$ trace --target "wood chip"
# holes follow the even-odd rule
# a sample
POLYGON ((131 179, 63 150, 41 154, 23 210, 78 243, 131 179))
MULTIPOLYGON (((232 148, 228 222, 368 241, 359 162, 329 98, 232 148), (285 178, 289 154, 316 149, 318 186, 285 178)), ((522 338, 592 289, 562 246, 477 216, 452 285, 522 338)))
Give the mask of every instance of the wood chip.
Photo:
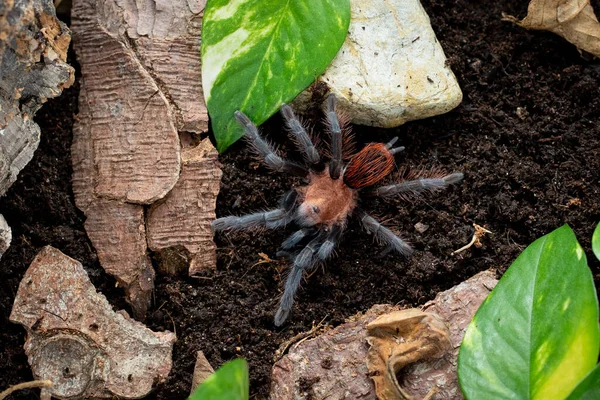
POLYGON ((198 351, 195 364, 190 394, 194 392, 199 385, 214 372, 214 370, 206 358, 202 351, 198 351))
POLYGON ((52 381, 53 385, 49 390, 54 398, 142 398, 150 392, 155 382, 164 382, 172 367, 172 351, 175 335, 170 332, 153 332, 140 323, 131 319, 125 312, 115 312, 104 296, 97 293, 80 263, 68 257, 54 248, 47 246, 40 251, 25 274, 20 284, 10 317, 11 322, 22 324, 27 331, 27 339, 24 347, 35 378, 52 381))
MULTIPOLYGON (((157 251, 178 246, 185 248, 189 254, 190 262, 189 274, 193 276, 202 270, 216 268, 216 249, 212 239, 213 235, 210 224, 215 218, 215 209, 222 173, 219 167, 216 150, 207 137, 198 146, 184 150, 182 154, 182 169, 178 182, 172 190, 163 201, 150 208, 147 219, 148 246, 152 251, 157 251)), ((184 252, 181 257, 189 257, 184 252)))
POLYGON ((96 199, 89 206, 87 212, 88 217, 85 223, 85 227, 89 237, 97 251, 100 263, 107 272, 116 278, 121 286, 125 289, 128 302, 131 306, 135 317, 140 320, 144 320, 154 286, 154 271, 147 253, 144 214, 144 206, 122 203, 113 200, 96 199))

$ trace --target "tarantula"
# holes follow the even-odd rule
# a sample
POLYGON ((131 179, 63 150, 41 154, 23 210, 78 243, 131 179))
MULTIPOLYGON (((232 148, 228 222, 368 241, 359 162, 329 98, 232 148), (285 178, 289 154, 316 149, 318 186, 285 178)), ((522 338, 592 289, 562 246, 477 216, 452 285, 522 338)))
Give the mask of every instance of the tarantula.
MULTIPOLYGON (((393 147, 397 137, 386 143, 370 143, 344 163, 343 149, 350 139, 346 123, 336 114, 336 98, 330 93, 325 102, 326 121, 330 135, 330 159, 328 163, 324 163, 313 141, 288 105, 283 105, 281 111, 286 124, 306 163, 300 164, 282 159, 272 145, 260 136, 257 128, 246 115, 239 111, 234 113, 236 119, 244 128, 244 135, 256 152, 273 171, 284 172, 307 178, 309 184, 292 189, 284 195, 277 209, 240 216, 230 216, 216 219, 212 224, 213 231, 259 228, 273 229, 283 227, 293 222, 300 228, 283 242, 278 256, 287 256, 292 264, 274 321, 276 326, 281 326, 287 318, 292 308, 295 293, 301 281, 304 271, 308 271, 331 256, 340 239, 350 217, 356 217, 364 229, 373 235, 377 241, 388 246, 383 254, 395 251, 407 257, 413 252, 411 246, 361 209, 358 205, 360 191, 372 186, 386 177, 394 168, 394 155, 405 147, 393 147)), ((464 174, 457 172, 443 176, 438 170, 422 174, 420 179, 409 180, 376 188, 370 192, 380 197, 404 196, 426 191, 437 191, 462 180, 464 174)))

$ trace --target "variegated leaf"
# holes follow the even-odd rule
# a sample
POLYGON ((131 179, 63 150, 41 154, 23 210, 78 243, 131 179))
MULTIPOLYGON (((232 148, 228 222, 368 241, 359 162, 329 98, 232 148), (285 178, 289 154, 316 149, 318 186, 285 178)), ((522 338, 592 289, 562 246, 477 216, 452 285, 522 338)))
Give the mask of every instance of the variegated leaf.
POLYGON ((321 74, 334 57, 344 41, 350 20, 350 0, 209 0, 203 17, 202 40, 202 71, 203 89, 217 144, 220 153, 242 136, 243 132, 233 118, 235 110, 243 111, 258 126, 278 110, 282 103, 290 101, 321 74))

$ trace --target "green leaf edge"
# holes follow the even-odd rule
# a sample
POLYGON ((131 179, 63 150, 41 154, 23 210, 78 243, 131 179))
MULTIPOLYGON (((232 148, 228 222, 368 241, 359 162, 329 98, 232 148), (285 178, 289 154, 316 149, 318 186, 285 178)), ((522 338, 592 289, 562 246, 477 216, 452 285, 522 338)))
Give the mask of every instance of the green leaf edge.
POLYGON ((247 400, 249 397, 249 381, 247 360, 240 358, 229 361, 222 366, 202 382, 187 400, 222 400, 212 397, 206 398, 206 392, 212 389, 209 386, 217 384, 217 387, 223 381, 230 378, 233 375, 238 375, 234 377, 239 385, 238 389, 240 390, 239 397, 223 399, 224 400, 247 400))
MULTIPOLYGON (((484 307, 484 306, 494 294, 494 292, 504 286, 503 279, 506 282, 504 278, 510 276, 512 272, 511 268, 521 255, 535 243, 543 241, 542 246, 545 244, 545 239, 552 234, 561 230, 568 230, 573 236, 583 255, 585 260, 585 255, 572 229, 566 224, 543 236, 537 239, 524 249, 506 271, 496 286, 480 306, 465 331, 465 335, 461 343, 461 347, 459 351, 457 363, 457 372, 459 385, 465 399, 469 399, 463 388, 465 382, 460 372, 463 355, 464 341, 467 336, 468 332, 477 320, 477 316, 484 307)), ((598 300, 596 293, 595 285, 591 271, 588 266, 589 275, 594 291, 595 305, 596 315, 599 315, 599 307, 598 300)), ((597 334, 597 338, 600 339, 600 326, 597 334)), ((600 235, 600 223, 596 230, 600 235)), ((568 400, 574 400, 569 398, 568 400)))
POLYGON ((600 399, 600 364, 597 364, 590 372, 574 389, 565 400, 593 400, 600 399))
POLYGON ((599 223, 596 228, 593 234, 592 239, 592 244, 591 242, 593 252, 597 259, 600 260, 600 223, 599 223))

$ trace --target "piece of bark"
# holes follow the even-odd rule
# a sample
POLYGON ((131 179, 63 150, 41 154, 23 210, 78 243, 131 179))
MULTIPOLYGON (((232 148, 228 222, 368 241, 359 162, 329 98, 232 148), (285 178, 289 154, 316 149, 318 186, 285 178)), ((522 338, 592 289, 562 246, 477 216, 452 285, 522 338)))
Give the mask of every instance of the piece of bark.
POLYGON ((0 213, 0 259, 2 256, 10 246, 12 238, 12 233, 11 229, 8 225, 3 215, 0 213))
POLYGON ((202 351, 198 351, 193 376, 191 389, 190 394, 194 392, 201 383, 212 374, 214 373, 214 370, 204 355, 202 351))
POLYGON ((151 250, 159 252, 164 249, 173 248, 178 249, 183 248, 188 251, 179 252, 182 258, 189 258, 189 274, 193 276, 204 269, 213 269, 216 264, 216 252, 211 227, 211 223, 215 218, 216 199, 220 188, 220 181, 222 174, 217 159, 218 153, 207 137, 196 147, 185 149, 182 153, 182 169, 178 182, 172 190, 163 201, 150 208, 147 219, 148 246, 151 250))
POLYGON ((272 373, 272 384, 270 396, 271 400, 284 400, 312 398, 326 398, 330 400, 352 399, 361 400, 376 400, 373 383, 368 376, 369 371, 366 362, 368 346, 366 340, 367 325, 381 315, 398 310, 398 308, 390 305, 375 305, 363 315, 354 316, 346 323, 333 329, 314 339, 305 341, 297 345, 292 345, 288 354, 274 365, 272 373))
MULTIPOLYGON (((367 325, 381 315, 399 310, 392 305, 375 305, 363 316, 359 315, 354 317, 348 322, 316 338, 291 346, 290 352, 274 365, 272 375, 271 400, 306 399, 310 394, 316 398, 326 398, 330 400, 352 399, 363 400, 377 400, 377 395, 366 364, 368 351, 367 338, 367 325)), ((424 397, 434 388, 440 389, 434 398, 440 400, 461 399, 462 395, 459 389, 456 370, 457 355, 465 330, 479 306, 497 282, 493 271, 485 271, 454 287, 437 295, 435 299, 425 305, 423 311, 437 314, 449 326, 452 348, 449 353, 437 360, 416 363, 403 369, 400 374, 403 389, 409 394, 419 399, 424 397)))
POLYGON ((578 49, 586 51, 600 58, 600 23, 597 18, 591 5, 589 0, 532 0, 529 4, 527 15, 522 21, 510 15, 503 14, 503 20, 512 22, 526 29, 541 30, 547 30, 559 35, 577 47, 578 49))
POLYGON ((143 206, 118 202, 113 200, 96 199, 88 206, 87 213, 88 217, 85 223, 85 227, 89 237, 97 251, 100 263, 107 272, 116 278, 121 286, 125 289, 128 302, 131 306, 136 319, 144 320, 151 298, 152 291, 154 287, 154 271, 150 260, 147 254, 144 214, 143 206))
POLYGON ((68 257, 54 248, 47 246, 40 251, 25 274, 20 284, 10 317, 11 322, 22 324, 27 331, 27 339, 24 347, 35 378, 53 381, 53 386, 49 390, 53 397, 64 399, 97 398, 139 398, 148 394, 154 383, 164 381, 172 368, 172 348, 176 338, 172 332, 153 332, 140 323, 133 320, 124 312, 114 312, 105 297, 97 293, 80 263, 68 257))
POLYGON ((457 360, 459 349, 467 327, 473 318, 478 308, 498 282, 495 277, 496 273, 492 269, 477 274, 466 281, 446 291, 440 293, 431 301, 422 306, 423 311, 436 314, 449 324, 452 349, 443 358, 429 363, 421 363, 410 366, 403 372, 404 383, 403 388, 410 394, 419 398, 424 397, 434 386, 440 390, 436 395, 435 400, 447 400, 464 399, 458 383, 457 370, 457 360))
POLYGON ((60 95, 63 89, 72 85, 74 81, 74 69, 66 63, 66 55, 71 37, 70 30, 56 18, 54 6, 51 0, 30 0, 18 1, 10 0, 0 3, 0 195, 4 194, 16 179, 19 172, 31 159, 39 143, 40 129, 33 121, 33 116, 46 100, 60 95))
MULTIPOLYGON (((148 71, 143 66, 124 35, 119 31, 125 28, 114 21, 122 12, 115 2, 84 0, 74 4, 72 28, 76 34, 75 47, 82 70, 81 86, 85 94, 79 101, 80 120, 84 120, 82 125, 75 129, 79 137, 73 140, 89 140, 92 168, 82 170, 78 169, 80 157, 73 161, 75 179, 89 179, 95 196, 132 203, 150 204, 164 197, 176 183, 180 170, 179 139, 173 121, 172 109, 165 95, 148 71), (87 173, 85 177, 76 176, 87 173)), ((86 196, 81 193, 75 193, 76 196, 86 196)))

